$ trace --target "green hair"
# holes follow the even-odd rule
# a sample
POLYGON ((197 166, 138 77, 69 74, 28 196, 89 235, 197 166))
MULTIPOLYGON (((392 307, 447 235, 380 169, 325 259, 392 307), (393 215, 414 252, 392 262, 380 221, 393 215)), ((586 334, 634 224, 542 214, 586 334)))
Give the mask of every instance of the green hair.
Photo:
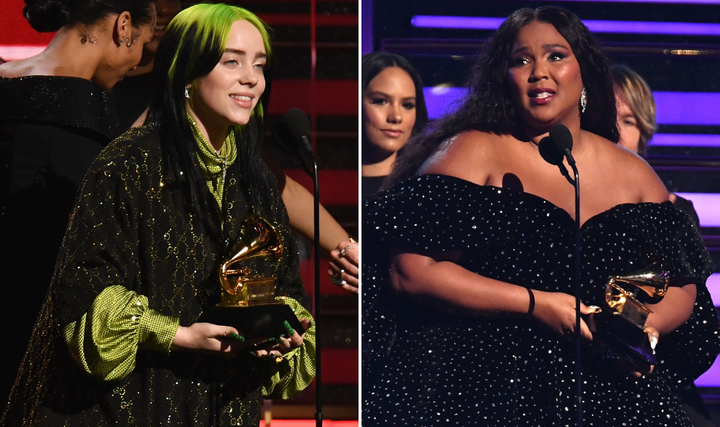
MULTIPOLYGON (((223 4, 197 4, 178 13, 169 24, 158 46, 153 69, 153 90, 145 124, 158 128, 166 160, 170 169, 178 173, 177 179, 186 184, 190 197, 190 209, 210 226, 209 213, 215 209, 207 204, 207 187, 194 154, 196 144, 187 115, 185 89, 188 84, 192 85, 197 79, 210 73, 220 61, 225 50, 233 23, 242 20, 249 22, 260 32, 268 59, 270 58, 270 43, 267 27, 256 15, 240 7, 223 4), (183 171, 188 173, 182 178, 183 171)), ((246 125, 233 127, 238 145, 238 165, 242 168, 249 187, 254 190, 250 193, 254 206, 260 206, 259 201, 254 199, 268 190, 263 175, 264 166, 260 154, 263 135, 262 127, 263 107, 259 101, 246 125)), ((213 236, 219 243, 222 239, 220 228, 211 227, 213 236)))
MULTIPOLYGON (((248 21, 260 32, 269 63, 271 52, 270 40, 266 25, 253 13, 240 7, 223 4, 215 4, 201 3, 188 8, 177 14, 173 20, 169 23, 167 31, 176 31, 181 41, 175 56, 172 60, 168 73, 168 77, 176 75, 178 64, 178 57, 181 51, 183 42, 194 45, 197 49, 192 49, 187 59, 191 64, 200 59, 204 46, 217 58, 214 62, 213 67, 218 63, 225 49, 233 23, 240 20, 248 21)), ((185 67, 183 75, 185 85, 194 83, 199 76, 194 74, 192 69, 185 67)), ((252 114, 257 114, 263 118, 263 107, 259 101, 252 114)))

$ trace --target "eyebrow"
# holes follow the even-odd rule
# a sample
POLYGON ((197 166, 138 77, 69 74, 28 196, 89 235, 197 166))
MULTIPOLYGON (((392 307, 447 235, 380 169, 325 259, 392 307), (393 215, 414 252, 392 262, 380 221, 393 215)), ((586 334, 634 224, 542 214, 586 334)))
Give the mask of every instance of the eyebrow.
MULTIPOLYGON (((227 53, 234 53, 238 55, 245 56, 246 56, 246 52, 240 49, 226 48, 224 52, 227 53)), ((255 59, 263 59, 268 58, 266 54, 262 52, 258 52, 255 56, 255 59)))
MULTIPOLYGON (((376 90, 375 91, 367 92, 366 96, 379 95, 387 97, 392 97, 391 95, 382 91, 376 90)), ((410 96, 408 97, 404 97, 400 99, 404 100, 416 100, 417 96, 410 96)))
MULTIPOLYGON (((565 50, 569 50, 568 46, 556 44, 546 44, 542 46, 545 49, 551 49, 560 48, 565 50)), ((528 46, 523 46, 521 47, 516 49, 511 52, 511 55, 530 49, 529 48, 528 46)))

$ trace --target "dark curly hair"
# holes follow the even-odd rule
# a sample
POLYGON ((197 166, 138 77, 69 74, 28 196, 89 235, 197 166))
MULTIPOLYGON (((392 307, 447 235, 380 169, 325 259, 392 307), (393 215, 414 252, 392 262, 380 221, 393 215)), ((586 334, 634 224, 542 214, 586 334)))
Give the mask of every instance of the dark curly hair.
POLYGON ((613 87, 607 59, 587 27, 571 12, 555 6, 544 6, 536 9, 524 8, 516 11, 507 18, 488 42, 481 53, 468 82, 469 90, 456 112, 437 121, 427 135, 421 135, 411 140, 399 155, 392 173, 385 183, 384 188, 414 174, 426 159, 445 140, 463 131, 474 130, 499 134, 511 134, 520 128, 520 118, 516 110, 507 80, 508 64, 512 47, 521 28, 535 21, 550 23, 567 40, 579 64, 587 96, 587 109, 581 118, 581 128, 614 142, 618 142, 618 131, 616 125, 616 110, 613 87))
POLYGON ((152 9, 155 0, 25 0, 25 6, 23 10, 24 16, 34 30, 41 32, 54 32, 67 25, 84 24, 89 26, 112 13, 119 14, 126 11, 130 13, 133 26, 137 28, 142 25, 150 23, 153 18, 152 9))

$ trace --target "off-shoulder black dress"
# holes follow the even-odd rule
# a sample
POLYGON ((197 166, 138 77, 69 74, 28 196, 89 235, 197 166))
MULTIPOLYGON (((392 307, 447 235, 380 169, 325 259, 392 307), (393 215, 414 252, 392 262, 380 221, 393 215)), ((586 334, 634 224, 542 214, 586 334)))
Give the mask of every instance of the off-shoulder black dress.
MULTIPOLYGON (((439 307, 437 303, 396 294, 388 283, 390 254, 397 251, 425 254, 460 251, 459 265, 481 275, 538 290, 572 293, 574 221, 565 211, 537 196, 503 188, 479 186, 457 178, 426 174, 407 180, 367 201, 364 214, 363 329, 363 422, 368 425, 434 425, 557 426, 574 425, 576 417, 575 355, 573 341, 565 340, 536 321, 521 317, 495 316, 471 316, 439 307)), ((585 304, 602 305, 608 276, 633 272, 658 255, 673 277, 688 279, 698 287, 698 298, 691 318, 677 330, 661 339, 657 349, 659 362, 653 373, 637 379, 622 372, 588 352, 582 360, 584 426, 686 426, 690 423, 674 397, 675 390, 707 369, 720 351, 716 313, 704 283, 709 273, 709 256, 688 217, 667 203, 620 204, 587 220, 582 227, 582 299, 585 304)))

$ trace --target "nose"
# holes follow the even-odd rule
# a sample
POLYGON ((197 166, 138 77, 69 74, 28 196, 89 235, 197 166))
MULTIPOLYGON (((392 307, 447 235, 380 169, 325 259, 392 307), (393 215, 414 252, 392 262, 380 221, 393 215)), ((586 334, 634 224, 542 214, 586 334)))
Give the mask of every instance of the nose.
POLYGON ((240 68, 240 72, 239 81, 242 85, 247 85, 251 87, 255 87, 258 84, 259 78, 253 66, 248 65, 240 68))
POLYGON ((535 81, 540 80, 547 77, 547 69, 545 61, 539 60, 534 63, 530 77, 531 81, 535 81))
POLYGON ((400 124, 402 121, 402 115, 400 110, 400 106, 396 105, 393 104, 390 108, 388 112, 387 121, 389 123, 396 124, 400 124))

